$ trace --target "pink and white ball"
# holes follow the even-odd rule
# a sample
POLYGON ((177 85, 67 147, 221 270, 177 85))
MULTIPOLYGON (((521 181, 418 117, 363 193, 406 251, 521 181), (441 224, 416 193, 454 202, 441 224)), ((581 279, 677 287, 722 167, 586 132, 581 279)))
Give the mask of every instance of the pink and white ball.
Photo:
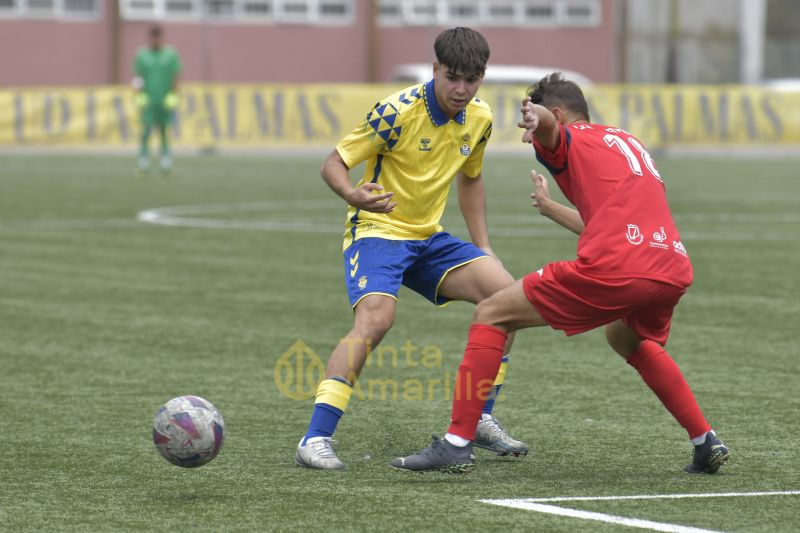
POLYGON ((224 441, 224 420, 218 409, 210 402, 198 396, 182 396, 171 399, 159 408, 153 423, 153 441, 159 453, 168 461, 177 466, 188 468, 198 467, 208 463, 218 455, 224 441))

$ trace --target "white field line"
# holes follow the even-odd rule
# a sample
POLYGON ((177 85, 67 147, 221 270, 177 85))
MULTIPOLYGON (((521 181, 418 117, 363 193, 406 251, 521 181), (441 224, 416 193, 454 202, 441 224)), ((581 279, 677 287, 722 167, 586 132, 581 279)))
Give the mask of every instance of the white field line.
POLYGON ((560 507, 543 503, 562 502, 607 501, 671 499, 744 497, 788 496, 800 496, 800 490, 785 491, 750 492, 708 493, 612 496, 585 496, 512 499, 484 499, 479 501, 484 503, 557 515, 616 524, 650 530, 681 533, 708 533, 714 531, 693 527, 625 517, 607 514, 560 507))
POLYGON ((506 500, 515 504, 504 504, 496 503, 504 500, 480 500, 486 503, 550 514, 569 517, 602 522, 656 531, 678 533, 723 533, 718 531, 647 520, 586 511, 536 503, 527 502, 520 500, 506 500))
MULTIPOLYGON (((343 216, 335 223, 308 220, 303 213, 337 210, 344 214, 343 203, 330 200, 294 200, 172 206, 149 209, 137 212, 137 221, 157 225, 211 229, 333 234, 342 234, 344 230, 343 216), (220 218, 219 216, 237 213, 263 213, 265 218, 251 219, 220 218)), ((774 225, 800 222, 800 213, 788 212, 770 213, 689 213, 676 216, 679 222, 716 225, 747 224, 748 230, 730 229, 685 230, 681 234, 684 241, 749 241, 794 242, 800 240, 800 232, 775 230, 774 225)), ((560 238, 567 235, 564 230, 545 218, 536 215, 506 214, 501 209, 489 217, 490 235, 500 237, 519 237, 560 238)), ((0 231, 29 230, 60 230, 141 227, 137 222, 124 219, 74 219, 54 220, 43 219, 39 220, 0 220, 0 231)))
POLYGON ((600 501, 640 500, 661 499, 715 498, 736 497, 792 496, 796 496, 800 495, 800 490, 790 490, 788 491, 737 492, 719 493, 694 493, 672 494, 648 495, 606 496, 586 496, 535 498, 527 498, 520 500, 480 500, 484 502, 526 501, 539 503, 552 502, 600 501))
POLYGON ((310 222, 306 220, 276 217, 265 220, 244 220, 198 217, 185 215, 206 215, 259 212, 268 213, 282 211, 291 213, 297 217, 297 212, 322 210, 337 207, 342 208, 341 203, 333 203, 328 199, 311 201, 284 201, 176 206, 157 208, 141 211, 137 215, 137 220, 141 222, 169 226, 215 229, 250 230, 317 233, 343 233, 345 224, 330 224, 310 222))
MULTIPOLYGON (((169 226, 235 230, 249 230, 318 233, 343 233, 345 224, 329 224, 302 220, 302 212, 342 208, 341 204, 325 200, 285 201, 176 206, 148 209, 138 213, 137 218, 140 222, 169 226), (273 213, 272 218, 256 220, 224 219, 197 215, 215 215, 246 212, 273 213), (290 214, 287 218, 275 216, 276 212, 286 212, 290 214)), ((493 237, 561 237, 565 235, 564 230, 541 217, 534 216, 506 215, 500 213, 494 217, 490 216, 490 232, 493 237), (534 227, 545 225, 551 227, 534 227)), ((783 242, 800 240, 800 233, 793 231, 713 231, 695 231, 682 231, 682 238, 687 241, 768 241, 783 242)), ((679 217, 693 222, 722 224, 747 223, 754 225, 767 225, 800 222, 800 216, 796 213, 746 214, 734 213, 723 213, 711 214, 695 213, 679 217)))

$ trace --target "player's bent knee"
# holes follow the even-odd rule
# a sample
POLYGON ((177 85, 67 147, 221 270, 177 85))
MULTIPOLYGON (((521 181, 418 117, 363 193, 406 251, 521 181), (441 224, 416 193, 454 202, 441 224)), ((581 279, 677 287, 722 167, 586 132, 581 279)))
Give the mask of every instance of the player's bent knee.
POLYGON ((356 324, 356 328, 362 336, 369 339, 378 340, 382 339, 385 334, 392 328, 394 321, 394 313, 371 313, 357 319, 356 324))
POLYGON ((393 321, 389 320, 373 319, 363 325, 361 329, 366 338, 377 339, 381 339, 386 335, 393 325, 393 321))
POLYGON ((478 302, 473 312, 472 323, 477 324, 497 325, 497 321, 498 317, 497 312, 497 308, 491 298, 478 302))
POLYGON ((632 355, 638 347, 641 341, 630 329, 618 322, 614 322, 605 326, 605 332, 606 339, 609 345, 617 354, 626 359, 632 355))

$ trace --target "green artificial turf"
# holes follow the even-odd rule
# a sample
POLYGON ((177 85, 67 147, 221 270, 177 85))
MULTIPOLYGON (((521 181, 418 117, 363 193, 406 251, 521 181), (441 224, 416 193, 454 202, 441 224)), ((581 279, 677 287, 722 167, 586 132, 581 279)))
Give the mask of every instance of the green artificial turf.
MULTIPOLYGON (((695 268, 695 282, 677 309, 668 348, 683 370, 710 422, 733 451, 733 460, 715 476, 690 476, 681 472, 692 453, 685 434, 631 369, 607 347, 601 331, 570 338, 546 328, 518 333, 504 390, 495 412, 508 430, 531 446, 533 452, 522 460, 501 460, 479 450, 476 471, 468 476, 410 475, 388 469, 389 460, 424 447, 432 432, 443 433, 451 411, 447 390, 462 355, 472 306, 460 302, 440 310, 404 288, 393 328, 363 374, 359 389, 337 431, 337 452, 348 467, 344 472, 311 471, 294 467, 293 454, 311 413, 315 357, 324 364, 331 349, 351 326, 340 255, 345 206, 319 179, 320 157, 178 157, 172 177, 135 177, 133 156, 0 155, 0 483, 0 530, 246 530, 623 531, 629 527, 482 504, 479 499, 781 491, 800 490, 798 431, 800 359, 797 346, 800 196, 795 160, 658 159, 675 218, 695 268), (158 405, 183 393, 211 400, 225 416, 226 440, 220 456, 202 469, 182 470, 157 455, 149 434, 158 405), (179 216, 211 227, 161 226, 137 221, 138 212, 162 207, 216 205, 179 216)), ((493 248, 516 278, 551 261, 574 257, 576 237, 539 216, 529 205, 531 159, 493 155, 484 168, 493 248)), ((798 495, 726 498, 563 502, 554 505, 600 513, 723 531, 789 531, 797 528, 798 495)), ((467 237, 453 194, 443 222, 446 230, 467 237)))

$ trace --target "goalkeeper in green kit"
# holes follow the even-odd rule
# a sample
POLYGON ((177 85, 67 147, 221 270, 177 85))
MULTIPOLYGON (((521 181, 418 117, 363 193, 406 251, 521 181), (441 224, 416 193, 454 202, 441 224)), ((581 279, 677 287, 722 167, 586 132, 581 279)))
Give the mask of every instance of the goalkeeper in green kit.
POLYGON ((168 130, 178 99, 175 92, 177 79, 182 67, 179 57, 174 48, 162 45, 162 29, 158 26, 152 26, 148 32, 148 46, 140 48, 135 56, 133 86, 136 91, 136 102, 140 112, 142 129, 141 133, 138 166, 140 173, 148 171, 150 164, 149 143, 150 135, 154 127, 158 128, 161 140, 160 167, 163 173, 171 172, 172 164, 168 134, 168 130))

